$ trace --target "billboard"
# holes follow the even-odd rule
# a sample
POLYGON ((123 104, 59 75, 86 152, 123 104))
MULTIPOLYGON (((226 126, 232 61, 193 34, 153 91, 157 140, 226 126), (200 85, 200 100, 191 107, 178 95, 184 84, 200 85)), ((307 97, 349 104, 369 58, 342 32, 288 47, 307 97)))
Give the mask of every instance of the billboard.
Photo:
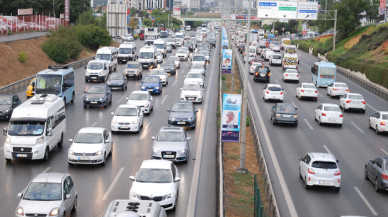
POLYGON ((380 13, 378 14, 383 15, 385 14, 385 12, 386 5, 385 4, 386 0, 380 0, 380 8, 379 6, 380 11, 379 9, 380 13))
POLYGON ((318 6, 318 2, 298 2, 298 19, 309 20, 317 20, 318 14, 318 10, 319 10, 318 6))
POLYGON ((248 0, 244 0, 243 3, 243 5, 244 9, 248 9, 249 7, 249 1, 248 0))
POLYGON ((70 20, 70 0, 65 0, 65 21, 69 22, 70 20))
POLYGON ((240 128, 241 105, 242 99, 241 94, 223 94, 223 102, 222 119, 221 124, 222 122, 221 131, 221 141, 224 142, 239 142, 240 128))
POLYGON ((33 13, 33 9, 31 8, 29 9, 18 9, 18 16, 27 15, 32 15, 33 13))
POLYGON ((297 6, 298 2, 282 1, 259 1, 258 4, 258 8, 257 13, 258 13, 257 17, 264 18, 268 18, 279 19, 283 18, 284 19, 297 19, 297 6))
POLYGON ((230 49, 223 49, 222 67, 222 73, 225 74, 229 74, 231 73, 232 63, 232 50, 230 49))

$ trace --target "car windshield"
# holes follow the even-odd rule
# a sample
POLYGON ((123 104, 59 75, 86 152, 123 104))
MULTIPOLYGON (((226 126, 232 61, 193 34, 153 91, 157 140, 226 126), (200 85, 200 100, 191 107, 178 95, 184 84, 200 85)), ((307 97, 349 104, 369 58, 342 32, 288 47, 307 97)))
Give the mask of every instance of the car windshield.
POLYGON ((156 39, 156 35, 145 35, 145 39, 148 40, 146 39, 151 40, 155 40, 156 39))
POLYGON ((298 71, 296 70, 287 70, 286 73, 294 73, 298 74, 298 71))
POLYGON ((110 80, 123 80, 123 75, 120 73, 113 73, 112 75, 111 73, 110 80))
POLYGON ((180 59, 178 57, 172 56, 171 57, 170 56, 168 60, 174 61, 178 61, 180 59))
POLYGON ((129 100, 148 100, 148 94, 146 93, 132 93, 129 98, 129 100))
POLYGON ((184 134, 183 132, 169 131, 161 131, 157 136, 156 141, 166 141, 181 142, 185 141, 184 134))
POLYGON ((333 68, 327 68, 321 67, 320 70, 320 75, 325 75, 334 76, 335 74, 335 70, 337 69, 333 68))
POLYGON ((171 111, 174 112, 193 112, 193 109, 191 104, 183 103, 178 103, 174 104, 171 111))
POLYGON ((167 39, 167 42, 175 42, 175 39, 171 38, 167 39))
POLYGON ((278 105, 277 107, 277 111, 283 113, 295 113, 295 107, 292 105, 284 104, 282 105, 278 105))
POLYGON ((206 56, 207 54, 208 56, 208 52, 204 50, 200 52, 202 54, 206 56))
POLYGON ((273 55, 273 59, 281 59, 281 55, 273 55))
POLYGON ((127 68, 139 69, 139 64, 127 64, 126 67, 127 68))
POLYGON ((8 134, 11 135, 15 136, 19 135, 26 136, 39 136, 43 134, 44 130, 45 122, 43 121, 10 121, 9 126, 8 134))
POLYGON ((158 83, 159 82, 159 78, 157 77, 147 77, 144 79, 144 83, 158 83))
POLYGON ((173 66, 174 64, 175 63, 171 60, 169 61, 164 61, 162 64, 162 66, 173 66))
POLYGON ((313 85, 303 85, 303 88, 315 89, 317 88, 313 85))
POLYGON ((55 201, 62 200, 62 192, 61 183, 45 183, 47 182, 40 183, 36 182, 32 182, 29 186, 24 195, 23 199, 27 200, 38 201, 55 201))
POLYGON ((263 48, 262 49, 267 47, 264 45, 260 45, 259 48, 263 48))
POLYGON ((96 54, 96 55, 95 59, 98 60, 111 60, 110 55, 111 54, 96 54))
POLYGON ((202 75, 198 73, 188 73, 186 77, 189 78, 202 78, 202 75))
POLYGON ((348 95, 349 100, 350 99, 359 100, 363 100, 363 97, 360 95, 348 95))
POLYGON ((94 70, 98 70, 103 69, 104 65, 103 63, 97 62, 89 62, 88 66, 86 67, 89 69, 94 70))
POLYGON ((160 38, 167 38, 168 36, 168 32, 164 31, 163 31, 161 32, 160 33, 160 38))
POLYGON ((177 53, 188 53, 184 50, 178 50, 177 53))
POLYGON ((255 57, 255 54, 254 53, 250 53, 249 56, 250 57, 255 57))
POLYGON ((176 37, 177 38, 183 38, 183 34, 181 35, 177 34, 176 37))
POLYGON ((165 75, 165 71, 163 70, 152 70, 150 74, 151 75, 165 75))
POLYGON ((154 42, 154 46, 158 49, 164 49, 165 45, 164 47, 164 44, 155 44, 154 42))
POLYGON ((37 76, 36 87, 36 94, 53 94, 57 95, 61 92, 62 82, 62 75, 39 74, 38 74, 37 76))
POLYGON ((137 182, 154 183, 171 183, 172 181, 172 175, 170 170, 168 169, 155 169, 145 168, 141 168, 138 173, 136 180, 137 182))
POLYGON ((312 167, 315 168, 330 169, 334 169, 338 168, 336 163, 335 162, 319 161, 315 161, 312 163, 312 167))
POLYGON ((203 56, 194 56, 193 59, 193 61, 205 61, 205 57, 203 56))
POLYGON ((273 91, 280 91, 283 89, 280 87, 276 86, 275 86, 268 87, 268 90, 273 91))
POLYGON ((115 116, 137 116, 137 109, 135 108, 118 108, 116 111, 115 116))
POLYGON ((12 103, 12 97, 10 96, 0 96, 0 105, 11 105, 12 103))
POLYGON ((157 53, 156 55, 158 58, 162 58, 162 54, 161 53, 157 53))
POLYGON ((337 87, 348 88, 346 84, 335 84, 334 87, 337 87))
POLYGON ((104 94, 106 89, 105 87, 101 86, 94 86, 93 88, 93 86, 89 88, 88 93, 91 94, 104 94))
POLYGON ((324 106, 324 111, 334 111, 339 112, 340 110, 340 108, 336 106, 324 106))
POLYGON ((143 59, 152 59, 154 54, 155 53, 149 52, 140 52, 140 57, 138 58, 143 59))
POLYGON ((132 49, 130 48, 120 48, 119 51, 120 54, 131 54, 132 53, 132 49))
POLYGON ((201 88, 199 84, 195 83, 188 83, 187 85, 186 83, 183 87, 183 90, 193 91, 197 91, 201 90, 201 88))
POLYGON ((75 140, 74 138, 74 143, 102 143, 103 141, 102 137, 103 138, 101 133, 78 133, 76 136, 75 140))

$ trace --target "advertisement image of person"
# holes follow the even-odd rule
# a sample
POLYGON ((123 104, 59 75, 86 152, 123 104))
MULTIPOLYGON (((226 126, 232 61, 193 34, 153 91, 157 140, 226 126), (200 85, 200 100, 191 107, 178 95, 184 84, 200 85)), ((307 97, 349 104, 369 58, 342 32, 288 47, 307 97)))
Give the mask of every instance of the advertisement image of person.
POLYGON ((238 128, 238 117, 233 111, 229 111, 226 115, 226 121, 224 125, 223 123, 223 128, 230 128, 228 129, 233 128, 231 129, 235 128, 238 128))
POLYGON ((231 58, 225 58, 225 60, 223 62, 223 67, 226 68, 230 67, 231 60, 229 59, 231 58))

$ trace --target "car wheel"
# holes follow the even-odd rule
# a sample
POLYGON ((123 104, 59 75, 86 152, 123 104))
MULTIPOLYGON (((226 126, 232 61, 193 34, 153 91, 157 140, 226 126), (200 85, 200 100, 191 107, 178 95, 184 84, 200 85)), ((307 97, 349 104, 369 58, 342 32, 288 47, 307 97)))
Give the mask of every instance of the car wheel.
POLYGON ((11 159, 7 158, 5 158, 6 162, 7 163, 11 163, 11 159))
POLYGON ((369 179, 368 176, 367 166, 366 168, 365 166, 364 173, 364 177, 367 181, 369 179))
POLYGON ((380 192, 380 187, 379 186, 378 179, 376 176, 375 185, 375 190, 376 192, 380 192))
POLYGON ((303 179, 302 176, 300 166, 299 168, 299 178, 302 179, 303 179))
POLYGON ((369 119, 369 123, 368 126, 369 124, 369 129, 373 129, 371 125, 371 123, 369 119))
POLYGON ((49 150, 47 147, 45 151, 44 158, 43 157, 44 161, 48 161, 49 159, 49 150))
POLYGON ((334 188, 335 192, 339 192, 340 191, 340 187, 336 187, 334 188))
POLYGON ((305 177, 305 184, 304 182, 305 186, 304 185, 305 189, 309 189, 310 187, 307 183, 307 177, 305 177))
POLYGON ((360 112, 364 114, 365 112, 365 110, 363 110, 360 112))
POLYGON ((106 164, 106 155, 104 151, 103 155, 104 153, 103 163, 102 161, 102 166, 105 166, 106 164))
POLYGON ((377 125, 376 124, 375 130, 376 134, 379 134, 380 133, 377 125))
POLYGON ((275 125, 276 125, 276 121, 273 117, 272 119, 272 124, 275 125))
POLYGON ((61 139, 58 143, 58 145, 57 143, 58 148, 62 148, 63 144, 63 132, 61 135, 61 139))
POLYGON ((72 211, 72 212, 76 212, 77 208, 77 196, 75 199, 74 205, 72 211))
POLYGON ((320 117, 319 117, 318 121, 319 125, 323 125, 322 124, 320 117))
POLYGON ((87 108, 86 104, 85 106, 84 104, 84 108, 87 108))
POLYGON ((125 84, 122 89, 123 92, 125 89, 125 84))
POLYGON ((337 125, 341 128, 343 124, 339 124, 337 125))
POLYGON ((75 100, 75 93, 73 91, 71 102, 72 103, 76 102, 75 101, 74 98, 75 100))

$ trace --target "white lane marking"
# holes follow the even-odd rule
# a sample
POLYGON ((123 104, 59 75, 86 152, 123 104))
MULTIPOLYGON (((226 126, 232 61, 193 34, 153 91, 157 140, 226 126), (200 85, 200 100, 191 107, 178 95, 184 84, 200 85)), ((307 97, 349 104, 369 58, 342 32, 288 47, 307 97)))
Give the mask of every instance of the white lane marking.
POLYGON ((140 138, 140 140, 144 138, 147 133, 149 128, 151 124, 152 123, 148 123, 144 130, 143 130, 142 134, 140 138))
POLYGON ((4 146, 2 146, 1 148, 0 146, 0 151, 4 149, 4 146))
POLYGON ((103 200, 106 200, 109 195, 113 189, 118 180, 122 174, 125 168, 123 166, 119 171, 115 178, 108 189, 103 198, 103 200))
POLYGON ((296 109, 297 107, 293 101, 292 104, 293 104, 296 109))
POLYGON ((354 188, 357 192, 361 198, 365 203, 371 211, 373 214, 373 215, 378 216, 378 214, 375 210, 371 205, 369 202, 361 192, 358 188, 359 187, 355 187, 354 185, 354 188))
POLYGON ((381 149, 388 157, 388 152, 381 148, 381 149))
POLYGON ((321 97, 324 97, 319 93, 317 94, 321 97))
POLYGON ((332 154, 326 145, 323 145, 323 146, 327 152, 327 153, 332 154))
POLYGON ((276 80, 278 79, 275 79, 276 83, 278 84, 280 83, 276 80))
POLYGON ((286 96, 287 94, 287 93, 284 89, 283 91, 285 94, 286 96))
POLYGON ((118 103, 126 97, 126 95, 125 95, 116 102, 118 103))
POLYGON ((166 99, 168 95, 165 95, 160 104, 163 104, 166 99))
MULTIPOLYGON (((208 109, 210 105, 209 101, 210 99, 210 92, 212 91, 207 91, 206 95, 205 102, 204 110, 202 118, 201 127, 198 143, 195 163, 193 173, 191 186, 189 199, 188 206, 187 217, 194 217, 195 215, 196 206, 199 184, 199 179, 201 166, 202 156, 203 146, 205 142, 204 140, 205 138, 204 136, 205 124, 208 114, 208 109)), ((210 76, 209 84, 208 82, 209 88, 212 84, 212 81, 214 76, 210 76)), ((215 70, 215 64, 212 65, 212 70, 210 71, 214 72, 215 70)), ((213 55, 213 59, 212 62, 215 63, 215 59, 217 55, 213 55)), ((217 45, 216 48, 218 47, 217 45)))
MULTIPOLYGON (((46 169, 42 171, 42 173, 46 173, 47 171, 51 169, 51 167, 47 167, 46 169)), ((23 193, 23 195, 26 190, 28 186, 27 186, 19 193, 23 193)), ((15 197, 18 198, 18 196, 15 197)))
POLYGON ((94 122, 90 127, 95 127, 93 126, 97 125, 98 122, 94 122))
POLYGON ((173 84, 174 87, 175 85, 176 84, 178 80, 176 79, 174 83, 173 84))
POLYGON ((311 130, 313 130, 313 128, 305 118, 304 120, 311 130))
POLYGON ((350 123, 357 128, 360 132, 364 133, 365 132, 361 130, 357 125, 352 122, 350 123))
POLYGON ((299 62, 308 68, 311 69, 311 67, 310 67, 304 63, 303 62, 299 62))
POLYGON ((47 167, 42 173, 46 173, 47 171, 51 169, 51 167, 47 167))
POLYGON ((366 105, 372 109, 377 112, 378 110, 373 107, 369 104, 367 103, 366 105))
POLYGON ((77 97, 80 98, 84 97, 84 94, 81 94, 81 95, 77 97))
MULTIPOLYGON (((298 217, 298 215, 296 209, 289 191, 283 174, 278 161, 272 144, 267 131, 266 126, 259 110, 256 99, 255 97, 252 97, 254 107, 260 123, 268 148, 276 173, 279 179, 280 185, 286 201, 289 210, 292 217, 298 217)), ((252 96, 254 95, 251 86, 249 82, 248 83, 248 88, 250 92, 250 95, 252 96)), ((242 62, 240 58, 237 58, 240 63, 241 66, 242 62)))

